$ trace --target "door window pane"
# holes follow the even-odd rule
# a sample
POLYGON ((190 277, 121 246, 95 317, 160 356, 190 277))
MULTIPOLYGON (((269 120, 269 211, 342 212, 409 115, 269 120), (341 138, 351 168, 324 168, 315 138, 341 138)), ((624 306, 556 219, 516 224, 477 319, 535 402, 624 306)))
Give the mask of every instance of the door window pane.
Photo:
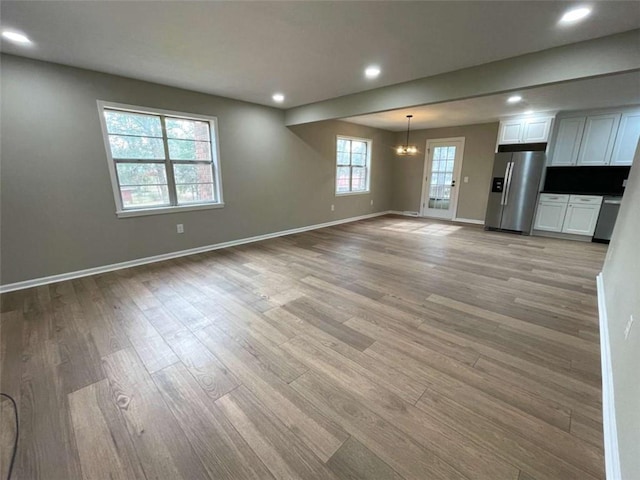
POLYGON ((428 203, 428 208, 440 210, 448 210, 450 205, 451 194, 456 151, 457 146, 438 146, 433 148, 433 154, 431 164, 431 170, 428 203))

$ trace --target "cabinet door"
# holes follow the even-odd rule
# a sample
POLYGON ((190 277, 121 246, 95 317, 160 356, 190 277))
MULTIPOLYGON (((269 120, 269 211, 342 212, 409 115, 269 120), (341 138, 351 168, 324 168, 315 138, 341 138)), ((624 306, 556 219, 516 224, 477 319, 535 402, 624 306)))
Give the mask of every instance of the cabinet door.
POLYGON ((587 117, 582 140, 578 157, 578 165, 606 165, 610 163, 612 153, 616 134, 620 118, 620 114, 607 114, 587 117))
POLYGON ((595 230, 597 220, 600 209, 600 205, 583 205, 570 203, 567 208, 566 214, 563 225, 562 232, 571 234, 592 236, 595 230))
POLYGON ((520 143, 523 134, 524 120, 511 120, 509 121, 504 121, 500 123, 499 144, 513 144, 520 143))
POLYGON ((539 202, 534 225, 534 229, 547 231, 558 232, 562 232, 563 223, 567 207, 567 203, 545 202, 539 202))
POLYGON ((612 157, 610 165, 631 165, 633 160, 640 136, 640 112, 623 114, 619 126, 612 157))
POLYGON ((524 124, 522 142, 525 143, 540 143, 547 142, 552 121, 552 117, 547 117, 541 118, 526 119, 524 124))
POLYGON ((551 164, 553 166, 564 166, 575 165, 577 161, 580 144, 583 134, 586 117, 571 118, 561 119, 558 124, 557 138, 555 140, 555 144, 551 164))

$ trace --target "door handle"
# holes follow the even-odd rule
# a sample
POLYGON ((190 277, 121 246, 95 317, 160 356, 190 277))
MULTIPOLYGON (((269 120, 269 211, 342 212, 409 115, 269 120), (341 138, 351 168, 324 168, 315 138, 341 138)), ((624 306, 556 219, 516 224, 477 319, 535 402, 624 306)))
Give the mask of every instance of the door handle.
POLYGON ((452 180, 451 187, 455 187, 455 180, 452 180))
POLYGON ((504 205, 507 205, 508 201, 508 197, 510 192, 510 185, 514 166, 514 162, 510 162, 510 164, 507 181, 506 182, 506 189, 504 205))
POLYGON ((501 200, 501 205, 505 205, 505 198, 507 194, 507 188, 510 170, 511 166, 511 162, 508 162, 506 166, 504 177, 504 183, 502 191, 501 200))

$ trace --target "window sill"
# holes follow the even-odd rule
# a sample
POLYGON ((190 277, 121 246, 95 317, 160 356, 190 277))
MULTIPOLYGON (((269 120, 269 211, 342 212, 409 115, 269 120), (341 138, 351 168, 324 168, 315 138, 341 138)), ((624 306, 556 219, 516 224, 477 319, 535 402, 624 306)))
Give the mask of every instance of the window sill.
POLYGON ((347 196, 360 195, 364 195, 371 194, 371 191, 369 190, 365 191, 351 192, 337 193, 336 191, 335 196, 338 197, 347 196))
POLYGON ((153 215, 185 212, 190 211, 213 209, 223 208, 226 204, 222 203, 213 203, 211 204, 205 204, 189 205, 153 208, 117 211, 116 214, 118 218, 124 218, 153 215))

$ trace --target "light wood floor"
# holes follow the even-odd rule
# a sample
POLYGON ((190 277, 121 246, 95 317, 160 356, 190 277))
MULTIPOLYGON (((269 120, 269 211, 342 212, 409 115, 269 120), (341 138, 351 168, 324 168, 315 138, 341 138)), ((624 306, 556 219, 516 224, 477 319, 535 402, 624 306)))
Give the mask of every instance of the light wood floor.
MULTIPOLYGON (((588 480, 604 478, 599 350, 595 281, 607 247, 600 245, 484 232, 482 228, 389 216, 3 295, 1 329, 1 390, 15 396, 20 408, 21 432, 15 479, 267 479, 357 479, 588 480)), ((2 476, 6 471, 13 429, 7 401, 2 403, 2 476)))

